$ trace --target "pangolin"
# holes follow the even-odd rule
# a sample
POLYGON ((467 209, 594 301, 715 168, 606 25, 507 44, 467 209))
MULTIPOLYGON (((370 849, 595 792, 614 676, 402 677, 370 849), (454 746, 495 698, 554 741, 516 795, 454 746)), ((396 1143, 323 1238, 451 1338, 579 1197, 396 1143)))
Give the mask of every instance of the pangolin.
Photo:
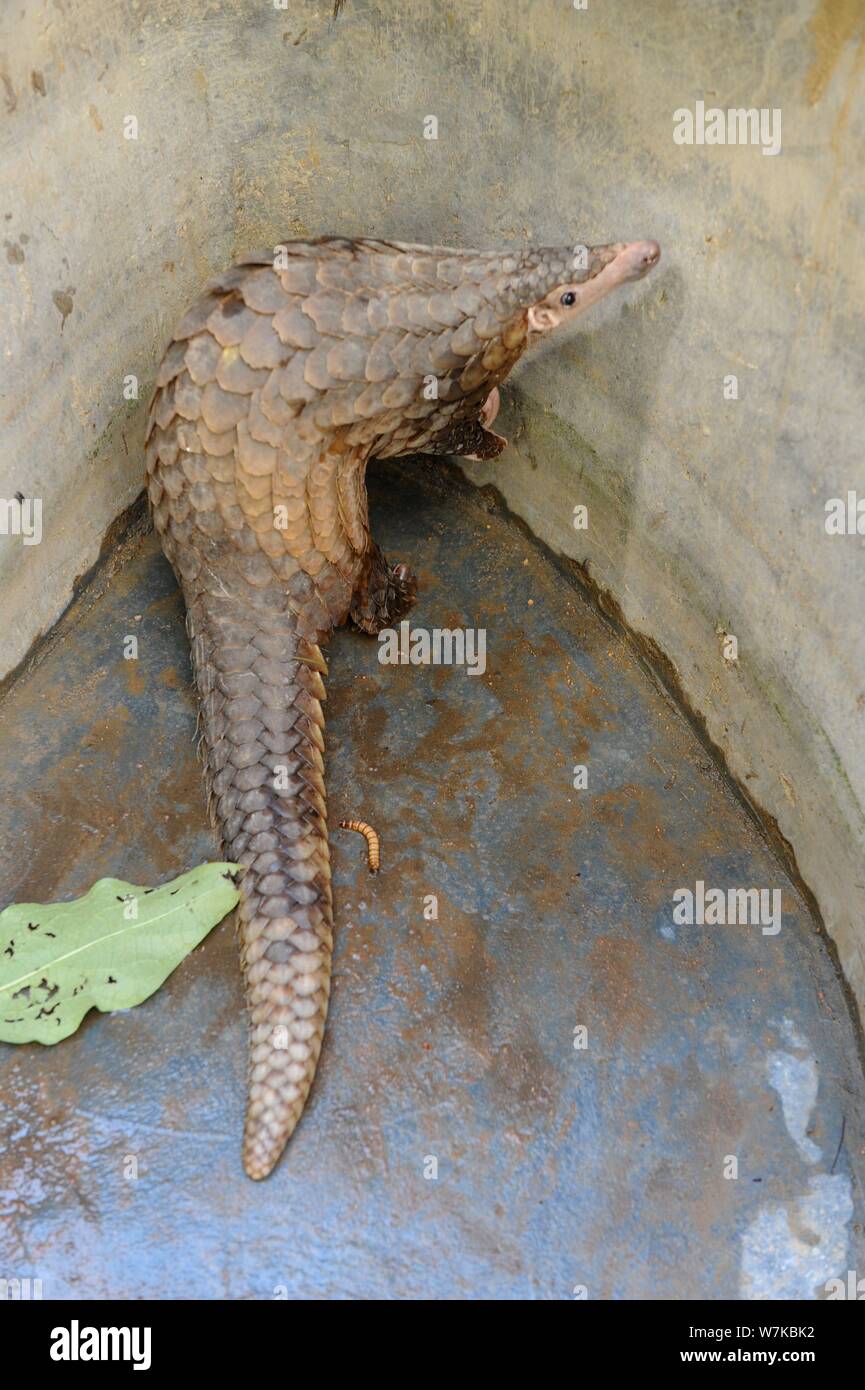
POLYGON ((248 1098, 243 1154, 246 1173, 259 1180, 272 1170, 301 1116, 320 1054, 328 1004, 333 922, 323 767, 324 642, 346 620, 371 635, 398 622, 415 600, 416 583, 407 564, 389 564, 369 532, 365 476, 368 460, 417 453, 496 457, 506 442, 491 430, 499 403, 498 387, 532 340, 569 321, 621 283, 641 278, 660 258, 655 241, 490 253, 377 240, 335 238, 285 242, 266 255, 252 256, 213 281, 181 321, 159 367, 145 436, 148 489, 154 522, 185 599, 210 805, 228 859, 242 866, 238 926, 251 1026, 248 1098))

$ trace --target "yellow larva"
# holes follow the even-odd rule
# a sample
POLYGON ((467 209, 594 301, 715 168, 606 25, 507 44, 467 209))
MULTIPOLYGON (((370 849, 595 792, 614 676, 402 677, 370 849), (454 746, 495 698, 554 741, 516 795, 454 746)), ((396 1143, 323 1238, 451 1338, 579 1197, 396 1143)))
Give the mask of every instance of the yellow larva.
POLYGON ((380 865, 380 839, 378 833, 367 823, 353 819, 344 819, 339 822, 342 828, 362 834, 367 842, 368 864, 371 873, 379 872, 380 865))

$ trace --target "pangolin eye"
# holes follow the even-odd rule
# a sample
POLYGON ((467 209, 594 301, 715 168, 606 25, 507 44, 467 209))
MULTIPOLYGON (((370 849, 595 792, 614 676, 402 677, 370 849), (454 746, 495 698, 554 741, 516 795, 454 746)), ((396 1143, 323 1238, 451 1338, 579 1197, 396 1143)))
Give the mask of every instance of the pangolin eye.
POLYGON ((576 301, 576 293, 569 291, 563 294, 560 301, 563 306, 570 307, 574 305, 576 301))

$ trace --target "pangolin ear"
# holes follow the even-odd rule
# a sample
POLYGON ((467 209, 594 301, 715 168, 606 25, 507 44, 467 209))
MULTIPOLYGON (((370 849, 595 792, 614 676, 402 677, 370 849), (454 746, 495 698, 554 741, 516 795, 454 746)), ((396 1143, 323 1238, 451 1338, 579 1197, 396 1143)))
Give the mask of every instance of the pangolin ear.
POLYGON ((559 316, 551 306, 541 304, 531 305, 528 311, 528 326, 530 331, 539 333, 548 331, 556 327, 559 321, 559 316))

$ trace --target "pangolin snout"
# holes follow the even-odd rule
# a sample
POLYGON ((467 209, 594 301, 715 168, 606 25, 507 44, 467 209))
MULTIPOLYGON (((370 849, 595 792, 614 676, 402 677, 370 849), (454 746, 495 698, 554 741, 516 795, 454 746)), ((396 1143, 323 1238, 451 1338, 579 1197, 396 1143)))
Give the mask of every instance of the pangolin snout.
POLYGON ((621 253, 624 263, 624 279, 629 280, 635 280, 644 277, 658 262, 661 255, 661 248, 655 240, 643 240, 625 244, 621 253))

